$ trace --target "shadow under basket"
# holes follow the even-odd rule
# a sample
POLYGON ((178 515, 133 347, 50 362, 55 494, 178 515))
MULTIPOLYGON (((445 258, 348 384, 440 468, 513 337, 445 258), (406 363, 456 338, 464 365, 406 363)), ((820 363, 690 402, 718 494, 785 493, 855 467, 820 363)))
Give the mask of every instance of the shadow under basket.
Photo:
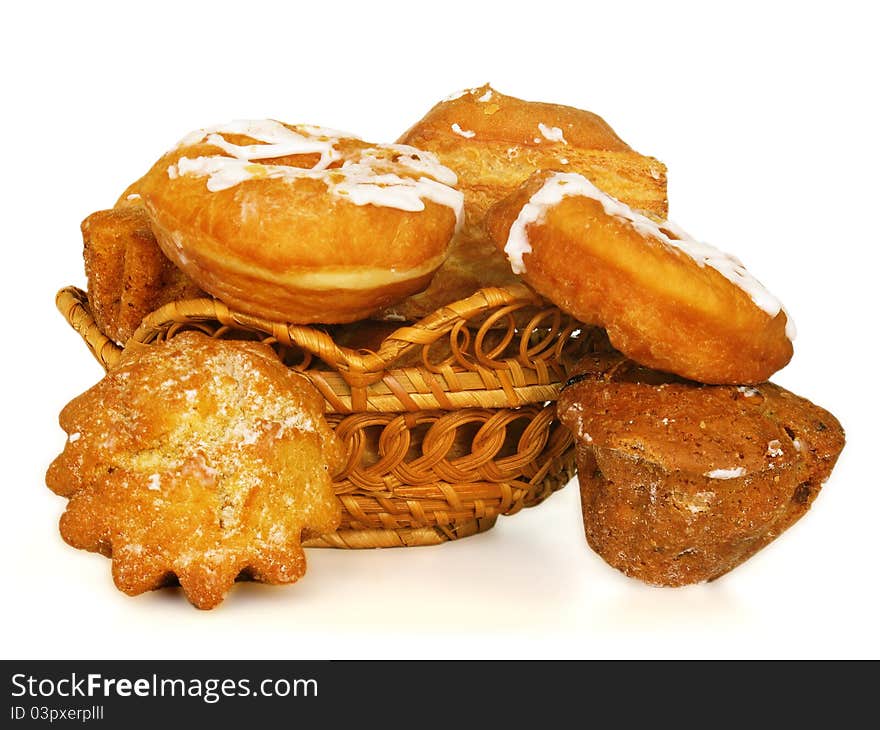
MULTIPOLYGON (((151 346, 185 330, 199 330, 213 337, 258 340, 273 346, 286 364, 305 375, 326 399, 326 417, 348 449, 348 463, 334 478, 334 489, 344 508, 339 531, 304 542, 311 547, 362 548, 432 545, 482 532, 493 526, 499 515, 510 515, 537 504, 567 483, 574 474, 573 440, 556 418, 555 402, 572 364, 582 355, 593 350, 600 335, 583 327, 523 286, 482 289, 470 297, 444 307, 416 323, 399 326, 369 322, 329 326, 309 326, 280 323, 237 312, 213 298, 173 302, 148 315, 124 348, 128 351, 151 346)), ((57 293, 56 305, 106 371, 113 368, 124 349, 105 336, 94 321, 85 292, 70 286, 57 293)))

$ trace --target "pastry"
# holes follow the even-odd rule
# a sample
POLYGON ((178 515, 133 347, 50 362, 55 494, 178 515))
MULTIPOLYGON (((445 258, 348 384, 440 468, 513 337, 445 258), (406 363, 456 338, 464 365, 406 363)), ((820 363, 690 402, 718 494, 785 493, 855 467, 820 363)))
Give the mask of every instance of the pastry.
POLYGON ((511 196, 494 206, 487 216, 487 227, 497 248, 507 256, 513 272, 576 319, 605 328, 614 347, 639 363, 705 383, 760 383, 788 363, 792 355, 793 324, 780 302, 746 271, 737 259, 692 238, 667 222, 657 223, 607 194, 581 174, 545 171, 535 174, 511 196))
POLYGON ((68 404, 60 418, 68 443, 46 473, 48 487, 69 500, 59 528, 70 545, 111 556, 116 586, 132 595, 177 582, 200 609, 217 606, 238 577, 273 583, 293 583, 305 572, 304 539, 340 546, 431 543, 485 529, 496 516, 543 499, 571 466, 571 438, 575 441, 586 541, 609 565, 649 583, 673 586, 717 579, 765 546, 806 513, 843 449, 844 432, 832 414, 765 380, 791 359, 794 327, 785 309, 736 259, 690 237, 667 220, 666 167, 630 148, 603 119, 585 110, 506 97, 485 85, 441 101, 392 145, 372 144, 330 129, 268 120, 236 121, 191 132, 123 193, 113 210, 96 212, 82 223, 90 304, 101 329, 126 347, 121 354, 96 334, 77 292, 61 292, 60 307, 104 363, 120 359, 101 382, 68 404), (135 331, 145 316, 167 302, 205 294, 231 307, 180 307, 153 331, 135 331), (518 397, 534 380, 541 403, 518 397), (558 380, 587 352, 564 387, 558 380), (538 293, 526 304, 524 282, 538 293), (406 324, 433 314, 421 327, 406 324))
POLYGON ((559 417, 575 436, 585 532, 589 545, 611 566, 649 583, 674 586, 715 579, 736 567, 785 531, 807 511, 829 475, 844 445, 844 432, 833 414, 770 382, 752 386, 707 386, 644 368, 616 353, 588 357, 580 363, 557 403, 559 417))
POLYGON ((530 102, 504 95, 486 85, 465 91, 436 105, 399 140, 432 152, 458 175, 458 186, 465 196, 465 226, 451 247, 450 254, 426 291, 388 309, 386 314, 409 320, 418 319, 448 303, 464 298, 483 286, 505 286, 517 280, 487 237, 483 224, 488 207, 510 194, 537 169, 553 169, 579 172, 594 178, 603 188, 630 205, 662 220, 667 214, 665 166, 658 160, 638 154, 622 141, 601 117, 586 111, 555 104, 530 102))
POLYGON ((281 364, 271 347, 257 343, 215 340, 196 332, 183 332, 167 342, 124 354, 121 362, 96 385, 69 403, 61 412, 60 423, 68 435, 64 450, 47 471, 47 486, 70 501, 60 523, 61 536, 72 546, 112 556, 114 581, 119 589, 134 596, 177 579, 191 602, 201 609, 218 605, 239 574, 268 583, 292 583, 305 573, 305 559, 300 539, 334 531, 340 522, 341 506, 332 489, 331 476, 346 463, 343 447, 323 418, 324 401, 307 380, 281 364))
POLYGON ((113 340, 123 343, 129 339, 146 315, 170 301, 204 296, 203 292, 162 253, 151 230, 146 212, 133 198, 124 202, 118 207, 93 213, 82 222, 83 252, 90 307, 100 329, 113 340))
POLYGON ((354 321, 424 288, 443 261, 462 212, 462 194, 453 188, 457 177, 430 154, 405 145, 374 145, 329 129, 264 120, 234 122, 194 132, 158 161, 138 185, 162 251, 206 291, 238 310, 280 321, 336 323, 354 321))

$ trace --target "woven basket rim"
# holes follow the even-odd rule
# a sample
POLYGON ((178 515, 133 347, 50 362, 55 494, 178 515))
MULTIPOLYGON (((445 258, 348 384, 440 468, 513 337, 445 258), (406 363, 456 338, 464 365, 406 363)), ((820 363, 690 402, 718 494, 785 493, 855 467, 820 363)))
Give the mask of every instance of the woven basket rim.
POLYGON ((181 328, 204 327, 209 334, 245 330, 263 337, 264 341, 294 348, 322 362, 327 367, 310 367, 311 361, 299 369, 325 397, 328 412, 455 410, 468 407, 488 408, 511 407, 556 400, 567 373, 560 354, 575 326, 561 311, 523 285, 482 289, 465 299, 447 305, 417 322, 403 325, 385 337, 377 351, 352 349, 334 341, 332 334, 316 326, 276 322, 233 310, 219 300, 207 298, 180 300, 165 305, 148 315, 124 347, 107 337, 95 323, 86 293, 75 287, 63 287, 56 296, 56 305, 106 371, 113 368, 125 352, 147 347, 165 336, 172 336, 181 328), (438 367, 402 363, 401 359, 444 338, 455 339, 474 317, 486 316, 470 344, 476 349, 485 333, 502 321, 508 329, 504 341, 519 347, 519 355, 498 360, 489 352, 470 357, 463 367, 460 360, 438 367), (532 352, 521 333, 532 333, 538 329, 550 333, 532 352), (526 324, 514 326, 513 313, 525 310, 530 317, 526 324))
MULTIPOLYGON (((317 335, 322 345, 330 345, 338 351, 343 360, 359 370, 381 369, 407 351, 431 341, 413 342, 407 335, 415 330, 442 336, 445 326, 456 320, 465 319, 484 310, 500 306, 550 305, 539 295, 524 285, 512 285, 504 287, 485 287, 466 298, 446 305, 416 322, 404 324, 385 338, 379 350, 374 352, 361 351, 336 344, 328 334, 312 325, 301 325, 280 322, 249 314, 231 308, 220 300, 208 297, 180 300, 168 303, 146 316, 128 342, 121 346, 99 330, 91 337, 100 351, 105 345, 121 353, 129 343, 147 344, 156 328, 179 320, 181 316, 196 319, 214 320, 246 329, 273 332, 284 329, 292 341, 317 335)), ((56 295, 56 306, 70 322, 69 307, 79 305, 91 316, 87 293, 79 287, 71 285, 61 288, 56 295)))
POLYGON ((354 371, 374 372, 383 370, 408 351, 440 338, 451 323, 500 306, 521 306, 547 304, 544 299, 524 285, 512 285, 508 287, 490 287, 479 290, 469 297, 446 305, 416 322, 403 325, 386 337, 377 352, 360 351, 337 344, 332 337, 317 326, 279 322, 233 309, 220 300, 208 297, 170 302, 145 317, 129 342, 148 344, 155 329, 175 321, 181 315, 192 318, 214 319, 224 324, 251 330, 270 332, 280 341, 288 339, 316 354, 334 351, 338 361, 354 371), (410 335, 416 332, 423 336, 414 342, 410 335))

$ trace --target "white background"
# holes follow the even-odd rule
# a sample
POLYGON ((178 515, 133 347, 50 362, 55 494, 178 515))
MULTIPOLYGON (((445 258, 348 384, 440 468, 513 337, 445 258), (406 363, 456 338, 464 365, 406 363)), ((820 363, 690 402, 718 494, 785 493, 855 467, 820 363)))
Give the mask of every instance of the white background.
POLYGON ((14 3, 4 11, 0 42, 3 69, 2 170, 4 294, 3 384, 2 655, 8 658, 677 657, 879 657, 876 525, 880 522, 876 369, 878 148, 876 20, 867 16, 871 3, 746 3, 587 3, 583 2, 231 3, 14 3), (107 559, 65 546, 56 529, 65 502, 43 486, 43 471, 65 442, 56 415, 66 402, 98 380, 102 372, 53 307, 56 288, 83 281, 79 221, 91 211, 106 207, 168 147, 192 128, 234 118, 267 117, 346 129, 375 141, 391 141, 444 95, 487 81, 509 95, 579 106, 602 114, 628 144, 668 164, 671 217, 699 237, 737 254, 793 313, 799 329, 795 358, 774 380, 832 410, 847 428, 848 446, 810 514, 768 549, 716 584, 674 590, 650 588, 619 575, 588 550, 583 537, 576 484, 570 485, 542 506, 504 519, 487 534, 434 548, 356 552, 310 550, 308 574, 294 587, 236 586, 220 609, 199 613, 174 589, 130 599, 113 588, 107 559))

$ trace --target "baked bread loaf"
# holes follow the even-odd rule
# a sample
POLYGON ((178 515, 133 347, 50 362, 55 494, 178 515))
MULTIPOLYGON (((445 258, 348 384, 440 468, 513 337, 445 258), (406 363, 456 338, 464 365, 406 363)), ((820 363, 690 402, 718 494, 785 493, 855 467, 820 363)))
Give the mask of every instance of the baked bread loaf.
POLYGON ((232 122, 189 134, 177 147, 162 157, 138 184, 161 249, 204 290, 242 311, 279 321, 337 323, 355 321, 425 288, 444 258, 463 211, 462 194, 452 187, 457 177, 431 154, 405 145, 374 145, 336 131, 304 125, 294 126, 270 120, 232 122))
POLYGON ((827 411, 770 382, 754 386, 706 386, 645 368, 617 353, 585 357, 557 402, 559 417, 576 438, 578 471, 587 542, 607 563, 631 576, 652 584, 675 586, 712 580, 732 570, 786 530, 807 511, 829 475, 844 445, 844 432, 836 418, 827 411))
POLYGON ((143 207, 136 204, 136 198, 109 210, 97 211, 86 218, 81 225, 84 248, 83 253, 90 307, 98 327, 109 337, 119 343, 124 343, 130 338, 147 314, 172 301, 203 296, 203 292, 162 253, 151 230, 148 217, 143 207))
POLYGON ((346 462, 343 446, 323 418, 324 400, 305 378, 284 366, 270 347, 257 343, 215 340, 196 332, 183 332, 167 342, 124 354, 120 362, 102 381, 69 403, 61 412, 60 423, 68 435, 64 450, 47 471, 47 486, 70 501, 60 523, 61 536, 73 546, 113 557, 113 578, 118 588, 132 596, 178 580, 190 601, 201 609, 218 605, 239 574, 268 583, 292 583, 304 574, 306 565, 300 539, 335 531, 341 519, 341 506, 333 491, 331 477, 346 462))
POLYGON ((667 221, 657 223, 605 192, 581 174, 544 171, 535 174, 513 194, 493 207, 487 215, 487 228, 498 249, 506 254, 512 269, 537 291, 581 322, 604 327, 614 347, 641 364, 705 383, 761 383, 791 360, 794 325, 779 301, 748 273, 739 260, 693 238, 667 221))
POLYGON ((442 163, 454 171, 465 200, 465 223, 445 262, 426 291, 388 309, 386 315, 409 320, 421 318, 441 306, 467 296, 483 286, 504 286, 517 282, 503 256, 496 251, 484 229, 484 215, 493 204, 506 197, 537 170, 548 169, 579 172, 591 177, 604 189, 633 207, 661 219, 667 217, 666 168, 661 162, 633 151, 598 114, 561 105, 526 101, 501 94, 487 85, 461 92, 458 96, 440 102, 398 140, 435 153, 442 163))

